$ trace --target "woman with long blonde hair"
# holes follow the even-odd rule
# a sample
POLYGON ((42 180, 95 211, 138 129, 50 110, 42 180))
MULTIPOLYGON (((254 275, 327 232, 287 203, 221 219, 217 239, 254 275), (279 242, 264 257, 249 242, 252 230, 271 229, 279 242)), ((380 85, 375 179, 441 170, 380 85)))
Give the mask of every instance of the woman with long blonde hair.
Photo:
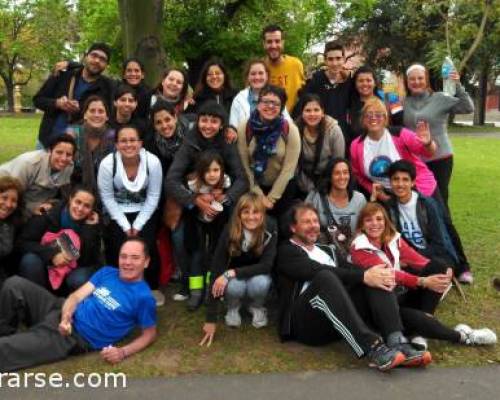
POLYGON ((207 314, 206 321, 203 327, 204 336, 200 344, 210 346, 216 330, 216 322, 218 301, 223 295, 228 308, 225 318, 226 325, 238 328, 241 324, 240 308, 242 299, 246 297, 250 299, 248 310, 252 316, 252 325, 256 328, 267 326, 267 310, 264 306, 271 283, 271 278, 270 274, 276 253, 277 235, 276 229, 266 218, 266 210, 261 196, 254 193, 247 193, 240 198, 236 206, 231 219, 219 239, 213 260, 211 271, 211 281, 207 307, 207 314))

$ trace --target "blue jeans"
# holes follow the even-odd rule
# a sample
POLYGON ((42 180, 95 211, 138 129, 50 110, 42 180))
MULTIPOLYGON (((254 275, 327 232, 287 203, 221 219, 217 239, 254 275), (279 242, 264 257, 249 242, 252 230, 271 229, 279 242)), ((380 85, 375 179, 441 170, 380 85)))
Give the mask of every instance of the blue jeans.
POLYGON ((229 307, 235 307, 239 305, 242 298, 246 297, 250 298, 252 307, 262 307, 264 304, 271 285, 271 279, 270 275, 263 275, 257 275, 247 279, 241 279, 235 278, 230 280, 225 291, 225 297, 229 307))
MULTIPOLYGON (((48 277, 48 272, 47 267, 41 257, 34 253, 26 253, 20 261, 18 274, 23 277, 45 288, 50 288, 48 277)), ((91 267, 78 267, 65 277, 65 284, 70 292, 71 292, 77 289, 82 285, 87 282, 95 271, 95 269, 91 267)))

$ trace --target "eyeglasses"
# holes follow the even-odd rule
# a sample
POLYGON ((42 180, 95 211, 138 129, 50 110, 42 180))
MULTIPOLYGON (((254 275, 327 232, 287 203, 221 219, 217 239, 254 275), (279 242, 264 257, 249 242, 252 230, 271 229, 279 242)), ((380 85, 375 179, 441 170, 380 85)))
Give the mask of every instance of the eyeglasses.
POLYGON ((281 107, 281 102, 272 100, 264 99, 262 99, 258 101, 265 106, 269 107, 273 107, 277 108, 281 107))
POLYGON ((384 119, 386 116, 387 115, 383 112, 366 112, 364 115, 365 118, 370 119, 384 119))
POLYGON ((96 59, 103 63, 107 63, 108 61, 107 57, 96 52, 91 52, 87 55, 94 59, 96 59))
POLYGON ((139 139, 121 139, 117 141, 119 142, 117 143, 122 144, 134 144, 140 141, 139 139))

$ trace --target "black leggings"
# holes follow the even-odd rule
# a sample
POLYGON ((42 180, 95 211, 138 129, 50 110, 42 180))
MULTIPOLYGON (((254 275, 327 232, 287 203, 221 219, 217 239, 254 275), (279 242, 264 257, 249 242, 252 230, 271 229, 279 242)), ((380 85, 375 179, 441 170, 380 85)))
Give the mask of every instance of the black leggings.
POLYGON ((449 214, 448 198, 449 200, 449 186, 451 179, 453 167, 453 156, 451 156, 446 158, 430 161, 426 163, 428 167, 433 173, 437 183, 439 191, 442 197, 443 203, 449 214))

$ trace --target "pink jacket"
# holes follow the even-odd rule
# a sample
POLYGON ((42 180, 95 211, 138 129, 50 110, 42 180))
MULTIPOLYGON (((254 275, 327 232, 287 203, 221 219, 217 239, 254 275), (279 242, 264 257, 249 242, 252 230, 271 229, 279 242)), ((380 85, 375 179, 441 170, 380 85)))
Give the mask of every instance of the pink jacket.
MULTIPOLYGON (((57 267, 53 266, 48 268, 48 276, 51 287, 55 290, 59 288, 62 284, 65 278, 72 270, 76 268, 77 264, 77 260, 73 260, 66 264, 57 267)), ((79 236, 71 229, 62 229, 56 233, 50 232, 46 232, 43 236, 41 240, 41 244, 48 244, 56 239, 64 233, 68 235, 76 248, 80 250, 81 245, 79 236)))
MULTIPOLYGON (((431 155, 424 145, 419 141, 414 132, 406 128, 402 128, 399 132, 394 129, 389 129, 390 134, 397 150, 402 159, 413 162, 416 168, 417 175, 416 178, 416 187, 419 192, 426 196, 432 196, 436 188, 436 181, 434 176, 425 163, 419 157, 430 157, 431 155)), ((364 136, 359 136, 351 143, 350 150, 351 160, 353 172, 359 183, 371 194, 372 189, 372 181, 365 175, 364 160, 364 136)))

